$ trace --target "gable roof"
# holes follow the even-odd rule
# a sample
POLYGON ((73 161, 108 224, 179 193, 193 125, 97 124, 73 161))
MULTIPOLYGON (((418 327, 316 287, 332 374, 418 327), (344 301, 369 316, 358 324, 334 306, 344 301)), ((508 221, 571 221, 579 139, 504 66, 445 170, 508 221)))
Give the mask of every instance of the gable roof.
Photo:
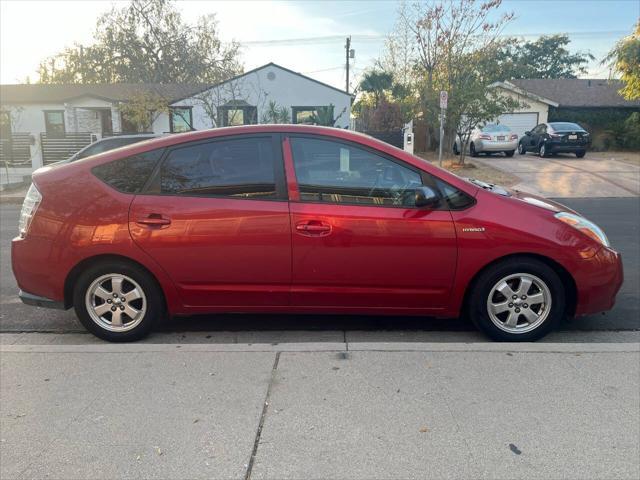
POLYGON ((172 104, 217 86, 223 85, 269 67, 277 68, 328 88, 350 96, 347 92, 271 62, 217 84, 190 84, 130 83, 100 84, 12 84, 0 85, 0 104, 48 103, 63 103, 72 99, 87 96, 110 101, 128 101, 140 93, 147 92, 156 94, 167 99, 167 104, 172 104))
POLYGON ((551 106, 558 107, 559 105, 558 103, 545 97, 526 90, 521 88, 514 84, 509 81, 505 81, 501 82, 495 82, 488 86, 494 88, 496 87, 508 90, 517 94, 522 95, 537 101, 551 106))
POLYGON ((560 107, 640 107, 640 100, 630 101, 623 98, 618 92, 623 87, 623 83, 619 80, 591 79, 516 79, 508 82, 528 92, 545 97, 558 103, 560 107))
POLYGON ((175 103, 184 100, 208 90, 212 88, 218 87, 234 81, 269 67, 274 67, 325 87, 351 97, 355 96, 343 90, 305 75, 294 71, 270 61, 269 63, 235 76, 217 84, 207 85, 198 90, 188 94, 180 98, 174 99, 172 103, 175 103))
POLYGON ((45 103, 63 103, 72 99, 87 96, 110 101, 127 101, 139 94, 145 92, 157 94, 167 99, 168 103, 172 103, 175 99, 190 95, 212 85, 194 84, 114 83, 116 84, 18 84, 0 85, 0 102, 4 104, 45 103))

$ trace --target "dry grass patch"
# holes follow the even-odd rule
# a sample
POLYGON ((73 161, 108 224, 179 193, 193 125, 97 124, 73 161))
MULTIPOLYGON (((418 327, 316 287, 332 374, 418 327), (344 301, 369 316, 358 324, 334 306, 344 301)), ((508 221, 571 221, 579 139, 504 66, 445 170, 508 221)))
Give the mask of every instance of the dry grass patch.
MULTIPOLYGON (((480 162, 473 162, 472 159, 467 157, 463 165, 458 164, 458 157, 454 157, 447 155, 443 157, 443 163, 442 168, 460 177, 471 177, 489 183, 510 187, 520 182, 520 178, 514 175, 492 167, 480 162)), ((437 157, 437 153, 431 152, 417 153, 417 155, 435 166, 439 166, 437 157)))

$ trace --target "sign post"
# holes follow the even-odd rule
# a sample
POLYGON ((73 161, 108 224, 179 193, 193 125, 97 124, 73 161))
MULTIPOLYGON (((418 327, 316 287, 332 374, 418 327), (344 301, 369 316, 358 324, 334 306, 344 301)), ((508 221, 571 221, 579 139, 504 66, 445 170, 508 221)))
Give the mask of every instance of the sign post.
POLYGON ((438 159, 440 168, 442 165, 442 154, 443 148, 444 128, 444 124, 446 116, 446 112, 448 100, 448 91, 440 91, 440 117, 439 152, 438 159))

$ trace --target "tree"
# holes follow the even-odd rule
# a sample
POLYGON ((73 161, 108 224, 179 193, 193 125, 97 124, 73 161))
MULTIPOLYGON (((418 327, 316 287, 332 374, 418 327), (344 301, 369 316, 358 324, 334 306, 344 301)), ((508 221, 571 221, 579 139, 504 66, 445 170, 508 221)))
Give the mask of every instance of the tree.
POLYGON ((595 58, 591 54, 582 52, 572 53, 567 48, 570 43, 569 35, 563 34, 541 36, 537 40, 524 42, 513 39, 503 44, 498 59, 498 69, 501 73, 502 79, 539 78, 577 78, 578 75, 587 73, 587 64, 595 58))
POLYGON ((261 119, 261 123, 266 124, 283 124, 290 123, 290 117, 289 112, 287 108, 283 106, 279 106, 275 101, 271 100, 267 105, 266 110, 261 119))
MULTIPOLYGON (((451 145, 455 132, 465 113, 476 105, 481 105, 490 94, 489 86, 495 79, 496 71, 494 64, 492 69, 490 59, 495 59, 495 53, 502 45, 499 37, 503 28, 513 17, 512 13, 498 14, 497 10, 501 5, 501 0, 452 0, 447 2, 442 1, 416 5, 413 19, 409 24, 415 36, 418 47, 418 69, 421 86, 420 91, 423 115, 429 124, 434 125, 438 123, 439 106, 438 101, 439 91, 443 90, 449 92, 449 101, 445 131, 445 145, 451 145)), ((427 133, 427 147, 431 142, 431 134, 427 133)))
POLYGON ((157 94, 146 92, 141 92, 132 97, 128 102, 119 104, 119 110, 123 118, 138 132, 151 132, 154 121, 158 118, 160 114, 169 112, 168 103, 167 99, 157 94))
POLYGON ((310 118, 310 122, 315 125, 326 126, 334 127, 336 123, 339 118, 346 112, 346 107, 340 112, 341 113, 334 118, 334 105, 330 104, 329 106, 325 106, 317 107, 315 111, 311 114, 310 118))
POLYGON ((42 62, 39 69, 40 83, 114 83, 119 82, 142 83, 217 83, 242 72, 242 68, 238 60, 240 46, 236 43, 222 43, 214 15, 201 16, 195 24, 184 23, 180 13, 170 0, 133 0, 124 8, 113 7, 111 11, 100 16, 97 22, 93 45, 85 47, 77 44, 42 62))
POLYGON ((603 62, 607 62, 611 63, 616 72, 621 75, 621 79, 625 85, 620 91, 624 98, 628 100, 636 100, 640 99, 640 21, 638 21, 632 34, 620 40, 607 56, 603 62))
POLYGON ((383 98, 386 90, 390 90, 392 88, 393 80, 392 74, 388 72, 373 70, 365 73, 360 83, 360 90, 372 94, 374 101, 374 106, 377 107, 381 98, 383 98))

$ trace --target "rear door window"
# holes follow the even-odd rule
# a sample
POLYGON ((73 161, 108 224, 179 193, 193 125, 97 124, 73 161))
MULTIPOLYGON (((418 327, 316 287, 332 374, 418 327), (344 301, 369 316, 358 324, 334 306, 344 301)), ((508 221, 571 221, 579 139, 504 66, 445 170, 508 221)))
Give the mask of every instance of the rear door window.
POLYGON ((126 193, 139 193, 146 183, 163 153, 165 149, 158 149, 117 160, 97 166, 92 169, 93 174, 107 184, 119 191, 126 193))
POLYGON ((276 158, 272 137, 247 137, 224 140, 219 140, 172 149, 161 166, 159 177, 159 193, 174 195, 228 197, 240 198, 273 199, 280 197, 277 178, 282 165, 280 155, 276 158))

